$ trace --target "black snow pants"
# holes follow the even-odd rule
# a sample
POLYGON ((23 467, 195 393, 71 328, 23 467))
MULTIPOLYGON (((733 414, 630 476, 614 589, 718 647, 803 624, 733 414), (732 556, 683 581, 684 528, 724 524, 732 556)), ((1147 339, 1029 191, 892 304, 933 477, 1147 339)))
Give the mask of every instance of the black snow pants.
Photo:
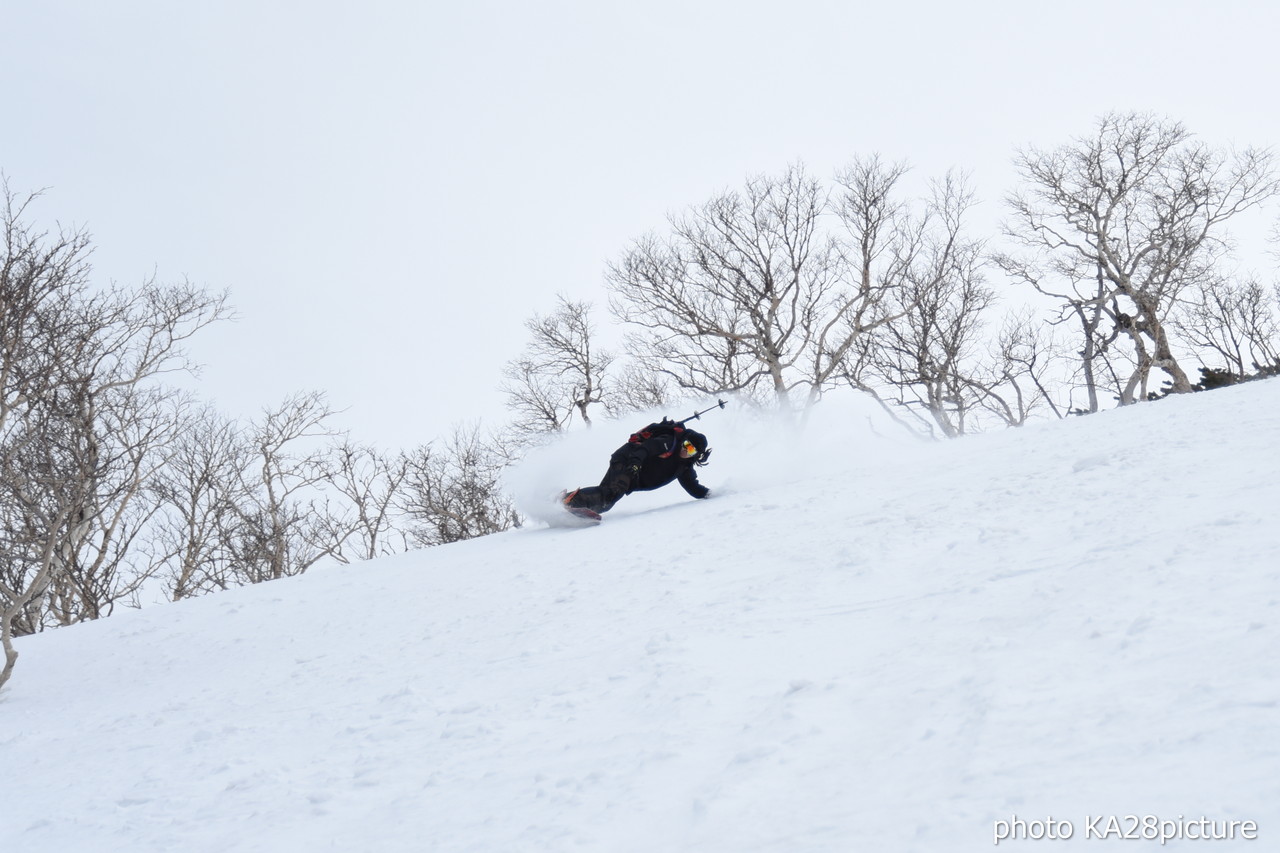
POLYGON ((633 491, 637 477, 647 454, 644 448, 637 444, 629 444, 618 449, 611 457, 609 466, 599 485, 581 488, 567 501, 567 506, 585 508, 601 513, 609 510, 622 498, 633 491))

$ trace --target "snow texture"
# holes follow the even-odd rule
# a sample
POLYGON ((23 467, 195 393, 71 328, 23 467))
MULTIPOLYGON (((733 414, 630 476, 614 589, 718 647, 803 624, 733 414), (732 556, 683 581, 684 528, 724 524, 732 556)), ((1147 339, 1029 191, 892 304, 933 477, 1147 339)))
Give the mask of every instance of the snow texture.
MULTIPOLYGON (((857 405, 825 408, 807 429, 753 421, 733 410, 700 421, 716 452, 702 475, 714 497, 694 502, 676 486, 626 499, 596 528, 521 530, 137 612, 21 640, 18 668, 0 703, 0 850, 8 853, 196 851, 725 851, 962 851, 991 849, 997 820, 1071 820, 1071 841, 1005 841, 999 849, 1111 849, 1118 845, 1084 837, 1086 817, 1101 815, 1256 821, 1258 841, 1145 842, 1136 849, 1265 850, 1280 837, 1280 471, 1275 441, 1280 381, 1271 381, 935 445, 902 438, 857 405)), ((512 474, 545 493, 598 480, 608 454, 635 424, 599 425, 512 474)))

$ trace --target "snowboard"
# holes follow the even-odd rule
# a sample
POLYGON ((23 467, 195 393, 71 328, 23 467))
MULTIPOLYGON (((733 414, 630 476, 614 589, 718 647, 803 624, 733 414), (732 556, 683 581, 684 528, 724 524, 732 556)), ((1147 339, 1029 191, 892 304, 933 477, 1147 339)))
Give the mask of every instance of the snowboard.
POLYGON ((593 526, 600 523, 600 516, 590 510, 571 509, 562 504, 567 491, 537 496, 519 503, 519 509, 527 518, 544 524, 553 528, 569 528, 593 526))
POLYGON ((553 513, 547 521, 551 526, 566 527, 575 527, 592 526, 599 523, 602 519, 601 514, 590 509, 578 507, 567 507, 563 502, 568 492, 563 490, 556 498, 555 503, 559 512, 553 513))
POLYGON ((547 521, 551 526, 562 527, 581 527, 594 526, 602 522, 602 516, 591 509, 562 507, 562 511, 547 521))

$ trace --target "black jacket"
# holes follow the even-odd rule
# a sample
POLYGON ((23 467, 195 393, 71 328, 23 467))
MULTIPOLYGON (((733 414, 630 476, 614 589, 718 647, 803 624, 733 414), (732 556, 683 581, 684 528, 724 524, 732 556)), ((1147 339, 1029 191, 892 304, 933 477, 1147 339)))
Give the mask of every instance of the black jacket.
POLYGON ((707 449, 707 438, 694 430, 684 429, 679 433, 667 435, 657 435, 623 445, 611 456, 611 467, 627 468, 631 475, 629 491, 648 491, 662 487, 675 480, 694 498, 705 498, 710 490, 699 483, 695 466, 698 457, 681 458, 678 445, 686 440, 691 440, 701 453, 707 449))

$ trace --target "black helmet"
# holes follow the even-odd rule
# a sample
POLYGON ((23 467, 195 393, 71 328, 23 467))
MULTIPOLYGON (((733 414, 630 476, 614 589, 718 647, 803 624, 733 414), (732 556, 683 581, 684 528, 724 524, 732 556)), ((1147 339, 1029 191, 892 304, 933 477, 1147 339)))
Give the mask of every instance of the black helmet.
POLYGON ((679 448, 679 453, 682 458, 693 459, 699 465, 705 464, 710 452, 706 437, 700 433, 692 430, 684 430, 679 448))

